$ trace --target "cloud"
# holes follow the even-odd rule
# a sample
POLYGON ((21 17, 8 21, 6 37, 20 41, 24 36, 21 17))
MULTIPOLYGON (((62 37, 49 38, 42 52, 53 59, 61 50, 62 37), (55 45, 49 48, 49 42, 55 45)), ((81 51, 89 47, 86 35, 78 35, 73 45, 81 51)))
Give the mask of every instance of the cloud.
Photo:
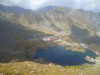
POLYGON ((0 3, 4 5, 13 6, 14 5, 18 6, 29 9, 37 9, 42 6, 46 1, 47 3, 47 0, 1 0, 0 3))
POLYGON ((58 5, 63 6, 79 9, 83 9, 89 11, 87 10, 92 11, 96 11, 94 12, 99 11, 100 11, 100 7, 99 9, 100 5, 100 0, 50 0, 46 1, 49 2, 45 4, 48 5, 53 5, 60 6, 58 5))
POLYGON ((97 8, 99 7, 97 6, 100 6, 98 3, 100 3, 100 0, 75 0, 76 2, 76 8, 87 10, 93 10, 97 8))
POLYGON ((21 1, 22 0, 0 0, 0 3, 6 5, 19 5, 21 1))
POLYGON ((25 0, 21 3, 22 5, 22 7, 32 9, 37 9, 41 7, 42 5, 43 7, 43 3, 44 4, 48 1, 46 0, 25 0))
POLYGON ((100 11, 100 7, 99 9, 100 5, 100 0, 0 0, 0 4, 8 5, 13 6, 11 5, 16 5, 24 8, 31 9, 36 9, 46 6, 52 5, 59 6, 63 6, 75 8, 80 9, 89 10, 96 11, 100 11))

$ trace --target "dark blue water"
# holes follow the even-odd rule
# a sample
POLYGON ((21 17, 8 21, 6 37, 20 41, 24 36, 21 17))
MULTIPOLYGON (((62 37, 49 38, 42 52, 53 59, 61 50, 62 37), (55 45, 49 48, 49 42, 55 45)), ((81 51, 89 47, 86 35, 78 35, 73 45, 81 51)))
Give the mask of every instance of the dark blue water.
POLYGON ((33 59, 43 58, 47 61, 57 64, 65 66, 66 65, 80 65, 87 62, 84 58, 85 58, 86 55, 88 55, 95 58, 96 56, 92 51, 88 50, 84 53, 82 52, 78 52, 69 50, 65 50, 63 47, 59 46, 54 46, 56 47, 51 47, 44 50, 37 50, 36 54, 33 56, 33 59))

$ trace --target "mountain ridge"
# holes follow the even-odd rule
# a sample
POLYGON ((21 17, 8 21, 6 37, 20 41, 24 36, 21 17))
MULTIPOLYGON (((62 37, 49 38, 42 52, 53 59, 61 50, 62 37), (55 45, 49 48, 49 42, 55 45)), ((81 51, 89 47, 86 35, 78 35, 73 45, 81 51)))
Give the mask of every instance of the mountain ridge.
MULTIPOLYGON (((29 10, 18 7, 14 7, 2 6, 0 4, 0 73, 1 75, 5 74, 10 75, 14 74, 19 75, 34 75, 32 74, 41 75, 67 75, 65 74, 72 75, 99 75, 100 73, 99 61, 100 57, 98 57, 96 64, 92 64, 90 65, 84 64, 77 66, 61 66, 56 64, 52 62, 48 62, 48 61, 42 58, 37 59, 33 59, 33 56, 36 54, 37 50, 46 50, 46 48, 57 46, 63 46, 65 50, 68 50, 74 53, 77 52, 86 53, 84 52, 88 49, 94 53, 92 54, 97 54, 94 52, 100 52, 100 14, 98 13, 89 12, 79 9, 72 9, 64 7, 55 7, 49 6, 51 7, 41 8, 40 10, 32 11, 34 10, 29 10), (52 38, 50 41, 47 40, 52 38), (47 41, 44 41, 45 38, 47 41), (86 65, 86 69, 85 67, 86 65)), ((61 55, 65 56, 63 52, 61 52, 61 55)), ((55 56, 56 54, 60 53, 58 49, 58 53, 56 53, 55 51, 55 56)), ((74 61, 78 62, 77 60, 74 61)), ((82 55, 78 56, 79 57, 82 55)), ((67 61, 66 57, 65 58, 67 61)), ((61 59, 63 58, 58 58, 61 59)))
MULTIPOLYGON (((59 32, 64 32, 68 34, 66 35, 72 35, 72 31, 71 31, 73 26, 78 27, 82 29, 86 29, 89 33, 89 36, 100 36, 100 26, 99 26, 100 24, 99 19, 100 15, 97 14, 92 12, 88 12, 80 9, 72 9, 64 7, 57 7, 53 6, 50 6, 40 9, 40 11, 32 11, 18 7, 23 11, 18 11, 22 13, 18 13, 16 12, 17 10, 15 12, 11 11, 8 13, 9 8, 13 10, 12 7, 8 7, 8 9, 6 9, 4 8, 5 11, 4 11, 0 9, 2 12, 0 13, 1 17, 2 18, 7 20, 13 23, 16 23, 29 28, 34 30, 35 29, 41 31, 45 33, 45 31, 49 32, 49 34, 51 33, 55 34, 59 34, 59 32), (43 11, 43 12, 41 11, 42 9, 43 11), (39 29, 43 28, 42 29, 42 30, 39 29), (27 11, 29 12, 26 12, 27 11)), ((15 11, 16 8, 13 7, 15 11)), ((3 6, 6 7, 8 6, 3 6)))
MULTIPOLYGON (((25 27, 25 29, 29 30, 38 31, 44 34, 51 35, 59 36, 63 36, 68 37, 71 39, 73 39, 69 37, 70 36, 74 37, 79 43, 84 43, 90 45, 97 45, 96 47, 100 45, 100 20, 99 22, 100 18, 100 15, 97 13, 89 12, 79 9, 73 9, 64 7, 60 7, 50 6, 40 9, 40 11, 33 11, 25 9, 19 7, 18 6, 19 10, 21 9, 21 11, 19 11, 19 13, 17 13, 18 11, 17 10, 13 12, 16 8, 17 7, 13 7, 13 10, 12 7, 4 6, 2 7, 6 7, 2 9, 4 10, 0 9, 0 19, 2 19, 6 21, 10 22, 15 25, 15 24, 20 26, 25 27), (12 11, 8 12, 9 9, 11 10, 12 8, 12 11), (97 38, 99 40, 94 40, 97 38), (4 9, 7 8, 8 8, 8 9, 4 9), (42 11, 43 9, 43 13, 42 11)), ((2 23, 2 20, 1 21, 2 23)))

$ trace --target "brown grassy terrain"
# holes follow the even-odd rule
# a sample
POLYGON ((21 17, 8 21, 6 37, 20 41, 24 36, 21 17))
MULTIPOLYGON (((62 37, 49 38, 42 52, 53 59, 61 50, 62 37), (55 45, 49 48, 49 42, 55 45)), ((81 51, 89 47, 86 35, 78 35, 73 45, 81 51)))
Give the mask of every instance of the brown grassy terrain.
POLYGON ((91 67, 83 68, 79 67, 81 68, 76 67, 78 68, 73 67, 75 68, 69 67, 65 67, 57 65, 51 64, 52 63, 47 64, 43 64, 27 61, 23 61, 25 62, 20 62, 6 63, 0 63, 0 74, 3 75, 100 75, 100 68, 96 68, 94 69, 91 67))

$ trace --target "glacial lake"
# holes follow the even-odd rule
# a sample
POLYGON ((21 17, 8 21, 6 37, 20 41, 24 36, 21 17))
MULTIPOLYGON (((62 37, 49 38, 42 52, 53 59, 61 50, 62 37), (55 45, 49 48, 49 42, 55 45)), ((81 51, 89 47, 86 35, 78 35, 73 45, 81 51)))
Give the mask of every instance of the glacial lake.
POLYGON ((66 50, 61 46, 56 46, 54 47, 50 47, 46 49, 42 50, 44 49, 37 50, 36 54, 33 56, 33 59, 44 58, 46 61, 57 64, 64 66, 69 65, 81 65, 85 63, 90 63, 84 59, 86 56, 87 55, 93 58, 97 57, 96 56, 92 51, 88 50, 87 50, 84 52, 80 52, 76 51, 66 50))

